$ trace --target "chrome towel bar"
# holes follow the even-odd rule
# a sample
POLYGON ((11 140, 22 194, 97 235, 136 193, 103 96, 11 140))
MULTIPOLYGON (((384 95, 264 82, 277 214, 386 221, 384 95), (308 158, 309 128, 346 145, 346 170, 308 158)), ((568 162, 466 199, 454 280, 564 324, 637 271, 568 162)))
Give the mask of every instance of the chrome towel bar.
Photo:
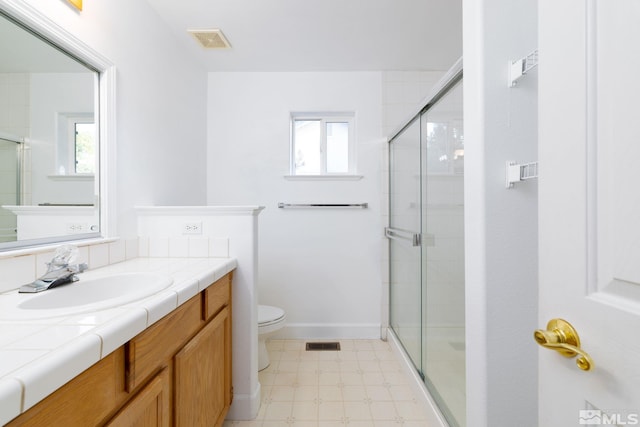
POLYGON ((319 203, 303 204, 299 204, 283 203, 278 203, 278 208, 284 208, 282 209, 289 208, 359 208, 364 209, 368 208, 368 203, 343 204, 333 204, 319 203))

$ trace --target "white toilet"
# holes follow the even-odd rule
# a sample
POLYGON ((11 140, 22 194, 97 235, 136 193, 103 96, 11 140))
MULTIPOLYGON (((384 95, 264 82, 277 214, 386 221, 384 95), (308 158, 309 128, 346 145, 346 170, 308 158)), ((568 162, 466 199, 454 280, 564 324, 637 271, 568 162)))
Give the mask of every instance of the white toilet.
POLYGON ((270 362, 266 346, 266 340, 284 326, 286 317, 284 311, 280 308, 272 306, 262 305, 258 305, 258 337, 259 343, 258 352, 258 369, 262 370, 269 366, 270 362))

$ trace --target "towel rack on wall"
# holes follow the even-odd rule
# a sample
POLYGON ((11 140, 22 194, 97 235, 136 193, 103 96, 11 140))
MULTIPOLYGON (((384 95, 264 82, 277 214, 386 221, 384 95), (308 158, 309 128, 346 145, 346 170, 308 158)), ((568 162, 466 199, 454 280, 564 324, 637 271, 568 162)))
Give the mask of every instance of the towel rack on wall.
POLYGON ((286 209, 291 208, 357 208, 364 209, 368 208, 368 203, 341 204, 314 203, 308 204, 301 204, 283 203, 278 203, 278 208, 286 209))

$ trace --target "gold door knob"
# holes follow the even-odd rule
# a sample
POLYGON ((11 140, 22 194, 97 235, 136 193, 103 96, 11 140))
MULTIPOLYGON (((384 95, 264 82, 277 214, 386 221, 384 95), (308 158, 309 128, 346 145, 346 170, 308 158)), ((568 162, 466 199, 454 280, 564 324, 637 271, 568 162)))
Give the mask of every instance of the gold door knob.
POLYGON ((581 356, 576 359, 576 363, 579 368, 585 371, 591 371, 594 367, 594 362, 588 354, 580 348, 580 341, 578 333, 570 323, 562 319, 553 319, 548 322, 546 331, 539 329, 534 332, 534 338, 537 343, 543 347, 555 350, 560 354, 571 359, 577 355, 581 356))

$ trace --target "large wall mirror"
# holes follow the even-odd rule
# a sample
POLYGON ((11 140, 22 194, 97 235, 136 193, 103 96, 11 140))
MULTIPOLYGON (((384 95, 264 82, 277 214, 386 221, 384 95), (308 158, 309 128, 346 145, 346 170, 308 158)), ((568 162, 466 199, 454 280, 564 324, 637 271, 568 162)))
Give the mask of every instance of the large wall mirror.
POLYGON ((105 167, 105 134, 104 124, 106 101, 100 97, 106 93, 103 78, 109 64, 54 24, 27 6, 9 7, 0 2, 0 112, 0 251, 48 243, 102 236, 105 227, 101 181, 105 167))

